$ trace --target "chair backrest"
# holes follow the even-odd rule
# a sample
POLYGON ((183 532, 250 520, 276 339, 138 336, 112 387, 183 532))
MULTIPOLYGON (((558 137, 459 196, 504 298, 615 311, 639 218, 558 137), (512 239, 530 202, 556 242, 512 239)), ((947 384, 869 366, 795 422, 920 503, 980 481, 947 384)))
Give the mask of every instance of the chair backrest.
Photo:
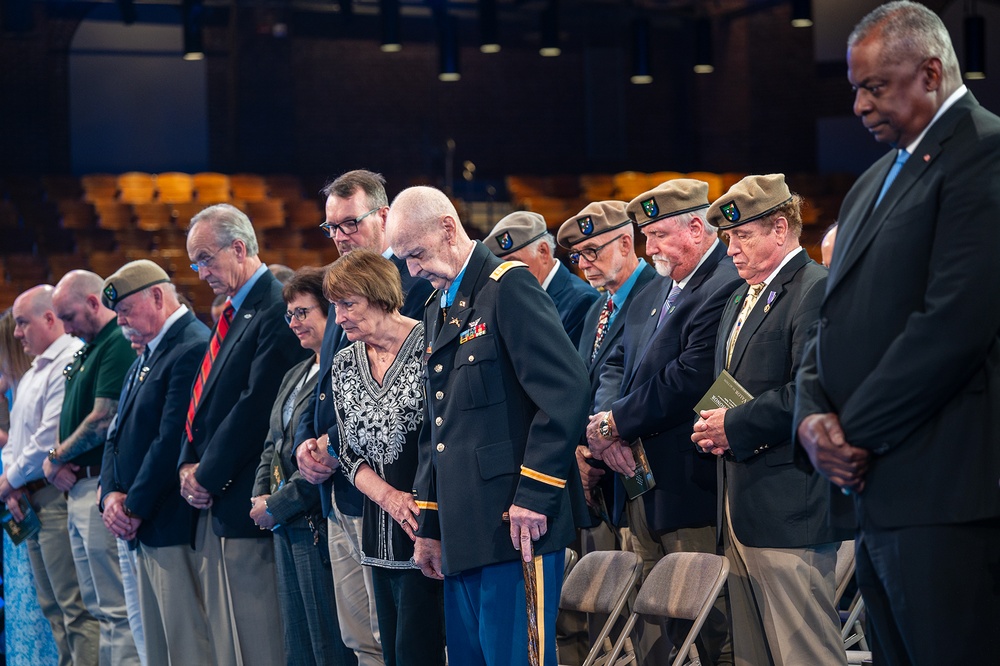
POLYGON ((608 663, 608 655, 613 647, 608 637, 620 615, 629 611, 628 607, 634 596, 642 570, 642 560, 637 554, 620 551, 594 551, 578 560, 564 581, 559 605, 561 609, 608 616, 593 644, 583 666, 608 663))
POLYGON ((177 204, 182 204, 191 202, 193 198, 193 179, 191 175, 183 172, 165 172, 157 175, 156 183, 158 192, 158 200, 164 203, 177 204))
POLYGON ((853 576, 855 565, 855 542, 851 540, 849 541, 843 541, 837 552, 837 559, 835 569, 835 576, 836 588, 834 604, 837 605, 842 597, 853 576))
POLYGON ((643 582, 634 605, 634 610, 612 653, 613 660, 618 654, 640 615, 692 620, 692 625, 683 643, 679 646, 673 666, 685 664, 692 652, 694 642, 728 576, 729 564, 725 557, 709 553, 680 552, 668 554, 659 561, 643 582))
POLYGON ((133 171, 119 175, 117 181, 120 202, 138 204, 144 204, 153 201, 156 193, 155 177, 151 173, 133 171))

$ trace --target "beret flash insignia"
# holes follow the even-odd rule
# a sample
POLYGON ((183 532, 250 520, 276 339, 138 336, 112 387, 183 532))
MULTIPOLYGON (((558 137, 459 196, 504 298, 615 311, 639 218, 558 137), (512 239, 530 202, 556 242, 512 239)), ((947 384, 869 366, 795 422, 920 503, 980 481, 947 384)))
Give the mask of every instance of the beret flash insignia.
POLYGON ((593 233, 594 229, 593 222, 591 216, 585 216, 577 219, 577 223, 579 227, 581 232, 585 235, 589 235, 593 233))
POLYGON ((646 215, 651 218, 656 216, 659 212, 658 205, 654 197, 641 202, 642 208, 646 215))
POLYGON ((117 291, 113 284, 109 284, 103 291, 103 295, 107 298, 107 300, 113 303, 117 300, 117 291))
POLYGON ((735 200, 731 202, 721 206, 721 211, 724 217, 730 222, 736 222, 741 218, 741 214, 737 206, 735 200))
POLYGON ((508 250, 512 247, 513 243, 510 233, 506 231, 496 236, 496 240, 501 249, 508 250))

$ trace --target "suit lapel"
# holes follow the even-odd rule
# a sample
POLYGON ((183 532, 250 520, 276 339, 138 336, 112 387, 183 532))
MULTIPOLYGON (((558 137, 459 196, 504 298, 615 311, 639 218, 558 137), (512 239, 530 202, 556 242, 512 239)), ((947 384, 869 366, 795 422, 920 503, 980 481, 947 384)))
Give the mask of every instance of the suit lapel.
POLYGON ((472 295, 475 285, 479 284, 486 263, 484 253, 489 254, 485 246, 477 243, 464 273, 453 303, 449 310, 445 321, 441 322, 440 311, 440 305, 437 306, 435 319, 439 327, 433 339, 432 353, 446 346, 456 338, 465 327, 472 312, 472 295))
POLYGON ((729 367, 731 373, 735 372, 742 359, 750 340, 786 292, 786 285, 809 260, 808 253, 803 249, 784 266, 772 282, 765 288, 744 324, 736 341, 729 367))
POLYGON ((947 140, 951 137, 959 120, 978 103, 970 92, 954 104, 929 130, 917 146, 916 154, 909 157, 878 206, 872 208, 888 172, 896 158, 896 151, 891 151, 876 164, 882 167, 875 170, 866 187, 858 193, 857 203, 866 207, 866 215, 850 215, 856 223, 847 238, 838 238, 838 246, 829 276, 828 293, 839 283, 841 276, 848 272, 876 236, 886 220, 915 186, 941 153, 947 140))
POLYGON ((205 396, 211 391, 228 359, 238 344, 242 336, 259 314, 258 308, 263 297, 271 286, 275 279, 268 271, 261 275, 238 311, 234 313, 233 320, 227 333, 203 388, 201 404, 205 404, 205 396))

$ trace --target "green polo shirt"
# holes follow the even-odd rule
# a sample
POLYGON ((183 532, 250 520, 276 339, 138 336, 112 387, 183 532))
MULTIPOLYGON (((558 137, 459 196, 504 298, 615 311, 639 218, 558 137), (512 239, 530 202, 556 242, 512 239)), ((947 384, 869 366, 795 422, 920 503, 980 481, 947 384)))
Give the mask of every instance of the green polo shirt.
MULTIPOLYGON (((67 372, 67 380, 59 428, 59 441, 65 441, 93 409, 96 398, 119 399, 126 374, 136 358, 136 353, 121 332, 116 320, 112 319, 99 333, 94 340, 80 349, 75 356, 67 372)), ((101 465, 103 457, 103 432, 100 444, 68 461, 82 466, 101 465)))

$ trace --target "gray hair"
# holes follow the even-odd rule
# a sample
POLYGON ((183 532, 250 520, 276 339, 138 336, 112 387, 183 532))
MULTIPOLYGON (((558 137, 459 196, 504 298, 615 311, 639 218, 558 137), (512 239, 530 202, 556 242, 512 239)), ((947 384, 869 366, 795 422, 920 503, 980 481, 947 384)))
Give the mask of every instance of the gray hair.
POLYGON ((196 225, 203 221, 208 222, 215 232, 217 239, 221 245, 226 246, 237 240, 241 240, 247 248, 247 256, 252 257, 258 255, 259 247, 256 235, 252 225, 247 215, 232 205, 223 203, 214 205, 204 209, 193 217, 188 231, 189 235, 196 225))
POLYGON ((849 48, 878 32, 884 45, 882 53, 886 61, 893 64, 911 60, 920 61, 929 58, 940 59, 945 76, 953 80, 960 80, 961 76, 958 60, 948 31, 940 17, 924 5, 906 0, 900 0, 879 6, 863 18, 855 27, 848 39, 849 48))
POLYGON ((556 242, 552 232, 546 232, 529 246, 533 248, 535 253, 537 254, 539 246, 543 243, 547 244, 549 248, 551 257, 555 255, 556 247, 556 242))
POLYGON ((701 220, 706 233, 710 235, 718 233, 718 228, 710 223, 707 217, 707 209, 700 209, 695 211, 683 213, 673 218, 674 222, 679 226, 686 226, 695 219, 701 220))

